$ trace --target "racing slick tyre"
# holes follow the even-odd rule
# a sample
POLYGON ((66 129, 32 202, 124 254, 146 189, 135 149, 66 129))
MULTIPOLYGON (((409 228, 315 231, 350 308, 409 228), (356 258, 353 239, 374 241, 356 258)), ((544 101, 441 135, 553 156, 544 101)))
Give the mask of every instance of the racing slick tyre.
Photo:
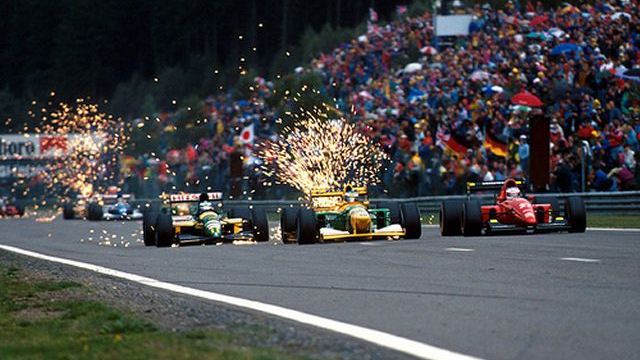
POLYGON ((402 226, 405 230, 405 239, 419 239, 421 236, 421 231, 422 227, 420 217, 419 209, 415 203, 402 203, 401 206, 402 222, 402 226))
POLYGON ((87 216, 88 220, 95 221, 97 221, 102 220, 103 216, 103 210, 99 203, 90 203, 88 206, 87 216))
POLYGON ((258 242, 265 242, 269 240, 269 228, 268 221, 266 213, 264 209, 260 209, 254 208, 252 211, 252 223, 253 227, 252 232, 254 236, 254 240, 258 242))
MULTIPOLYGON (((551 206, 551 212, 550 217, 552 223, 555 219, 555 218, 561 215, 559 203, 557 198, 555 197, 543 197, 545 196, 538 197, 536 196, 535 200, 535 204, 550 204, 551 206)), ((540 219, 537 221, 540 223, 540 219)), ((535 215, 538 216, 538 214, 535 215)))
POLYGON ((398 202, 388 201, 383 201, 379 203, 378 204, 377 208, 380 209, 389 209, 390 224, 401 224, 401 210, 400 205, 398 202))
POLYGON ((252 210, 248 207, 235 207, 230 209, 229 214, 229 218, 240 218, 245 220, 243 226, 243 231, 252 232, 253 228, 252 219, 252 210))
POLYGON ((480 203, 477 199, 470 199, 463 203, 462 210, 462 218, 461 231, 464 236, 477 236, 481 235, 482 227, 482 215, 480 203))
POLYGON ((567 221, 567 223, 570 227, 569 232, 576 233, 581 232, 585 232, 586 228, 586 208, 583 199, 578 197, 568 197, 565 201, 565 214, 567 221))
POLYGON ((63 219, 67 220, 76 218, 75 217, 75 213, 73 205, 70 203, 65 203, 63 206, 63 219))
POLYGON ((155 230, 155 226, 158 215, 158 213, 153 211, 148 210, 143 213, 143 240, 145 246, 152 246, 156 244, 156 240, 155 239, 156 235, 155 230))
POLYGON ((317 224, 315 214, 313 210, 306 208, 300 208, 297 215, 296 222, 296 239, 299 245, 312 244, 316 243, 318 238, 317 224))
POLYGON ((439 217, 440 232, 442 236, 457 236, 461 235, 462 217, 462 201, 456 200, 446 200, 441 203, 439 217))
POLYGON ((292 238, 295 238, 296 226, 296 217, 299 210, 298 208, 286 207, 282 209, 280 222, 281 230, 282 242, 286 244, 289 243, 293 243, 292 238))
POLYGON ((171 214, 163 212, 157 215, 155 226, 155 245, 158 247, 168 247, 172 245, 174 241, 175 234, 173 226, 172 218, 171 214))
POLYGON ((153 201, 148 201, 150 202, 146 202, 140 206, 141 211, 144 213, 148 212, 155 213, 159 213, 161 209, 161 205, 159 202, 153 201))

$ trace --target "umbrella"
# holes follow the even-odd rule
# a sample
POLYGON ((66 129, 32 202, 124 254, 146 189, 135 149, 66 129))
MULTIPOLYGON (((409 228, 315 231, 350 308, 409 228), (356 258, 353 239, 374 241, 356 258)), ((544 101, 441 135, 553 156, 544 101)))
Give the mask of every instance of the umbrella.
POLYGON ((514 112, 519 113, 526 113, 531 111, 533 109, 530 107, 521 105, 517 105, 513 107, 514 112))
POLYGON ((548 20, 548 18, 547 16, 543 16, 537 15, 539 16, 535 16, 530 22, 529 25, 533 27, 544 23, 548 20))
POLYGON ((418 63, 410 63, 405 66, 404 71, 406 73, 413 73, 422 70, 422 64, 418 63))
POLYGON ((546 33, 542 32, 531 32, 525 36, 530 39, 538 39, 544 41, 546 41, 549 37, 546 33))
POLYGON ((488 79, 490 76, 491 75, 487 72, 482 70, 476 70, 470 75, 470 79, 473 81, 476 81, 488 79))
POLYGON ((572 5, 567 3, 565 7, 560 10, 560 13, 564 15, 564 14, 569 13, 577 13, 581 11, 576 7, 572 5))
POLYGON ((636 68, 635 68, 628 70, 625 72, 624 73, 625 76, 640 77, 640 69, 636 68))
POLYGON ((421 53, 429 55, 434 55, 438 53, 437 49, 431 46, 426 46, 421 49, 420 48, 421 53))
POLYGON ((557 38, 559 38, 565 35, 565 32, 562 30, 558 28, 550 28, 548 31, 549 33, 557 38))
POLYGON ((558 45, 552 49, 550 54, 554 56, 555 56, 570 52, 576 52, 580 50, 580 46, 577 45, 573 43, 563 43, 558 45))
POLYGON ((615 12, 611 17, 611 19, 616 20, 623 16, 627 18, 627 19, 631 19, 631 15, 625 12, 615 12))
POLYGON ((521 105, 531 107, 539 107, 544 106, 540 99, 536 96, 526 91, 524 91, 515 95, 511 98, 511 102, 516 105, 521 105))
POLYGON ((360 91, 358 94, 360 97, 366 100, 372 99, 374 98, 369 92, 362 90, 364 91, 360 91))
POLYGON ((495 85, 488 85, 483 88, 483 92, 489 94, 498 93, 502 93, 504 90, 501 86, 495 85))

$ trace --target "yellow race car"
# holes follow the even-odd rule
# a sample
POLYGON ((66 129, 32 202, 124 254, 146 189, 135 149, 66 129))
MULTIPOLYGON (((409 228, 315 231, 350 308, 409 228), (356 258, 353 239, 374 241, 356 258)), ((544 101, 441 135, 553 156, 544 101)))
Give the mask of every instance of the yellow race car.
POLYGON ((145 246, 165 247, 186 242, 219 242, 239 240, 244 240, 261 242, 269 240, 269 233, 267 216, 263 209, 251 209, 247 207, 240 207, 232 208, 227 212, 223 210, 222 193, 216 192, 208 193, 187 193, 173 194, 162 197, 165 204, 159 211, 147 210, 143 217, 143 238, 145 246))
POLYGON ((414 203, 401 203, 390 201, 378 203, 376 208, 371 208, 367 195, 367 187, 358 187, 346 186, 342 191, 332 191, 328 189, 319 189, 312 191, 310 203, 305 207, 297 208, 284 208, 281 215, 282 242, 289 243, 307 244, 331 240, 346 240, 400 238, 415 239, 420 238, 422 229, 419 210, 414 203))

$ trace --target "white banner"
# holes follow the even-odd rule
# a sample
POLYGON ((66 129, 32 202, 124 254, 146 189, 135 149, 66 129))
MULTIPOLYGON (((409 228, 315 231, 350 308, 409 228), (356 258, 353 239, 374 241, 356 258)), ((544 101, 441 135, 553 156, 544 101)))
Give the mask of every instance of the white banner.
POLYGON ((469 33, 469 27, 473 19, 472 15, 438 15, 436 17, 435 28, 436 36, 467 36, 469 33))
POLYGON ((62 158, 66 157, 72 149, 80 147, 85 151, 94 151, 98 152, 104 137, 100 134, 90 135, 80 135, 76 134, 62 135, 32 134, 0 134, 0 160, 23 160, 62 158))

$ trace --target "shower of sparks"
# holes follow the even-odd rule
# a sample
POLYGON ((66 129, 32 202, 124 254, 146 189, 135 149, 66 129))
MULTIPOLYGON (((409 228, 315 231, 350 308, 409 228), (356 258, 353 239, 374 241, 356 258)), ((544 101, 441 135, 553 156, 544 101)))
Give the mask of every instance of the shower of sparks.
POLYGON ((46 166, 47 171, 42 174, 46 185, 50 191, 59 195, 66 195, 77 193, 88 196, 96 192, 102 192, 107 184, 112 184, 117 181, 119 156, 127 139, 123 123, 117 119, 100 111, 98 105, 86 102, 79 98, 74 106, 63 103, 59 103, 59 108, 50 113, 47 120, 35 131, 42 134, 59 136, 67 138, 67 153, 62 156, 56 157, 54 161, 48 162, 46 166))
POLYGON ((387 153, 353 123, 348 122, 345 118, 333 119, 323 118, 322 114, 316 115, 305 111, 305 118, 300 118, 291 126, 285 127, 276 141, 265 142, 259 147, 258 155, 263 161, 262 170, 265 175, 275 179, 277 183, 287 184, 308 196, 313 189, 339 189, 348 184, 355 186, 375 185, 381 181, 379 175, 388 159, 387 153))

